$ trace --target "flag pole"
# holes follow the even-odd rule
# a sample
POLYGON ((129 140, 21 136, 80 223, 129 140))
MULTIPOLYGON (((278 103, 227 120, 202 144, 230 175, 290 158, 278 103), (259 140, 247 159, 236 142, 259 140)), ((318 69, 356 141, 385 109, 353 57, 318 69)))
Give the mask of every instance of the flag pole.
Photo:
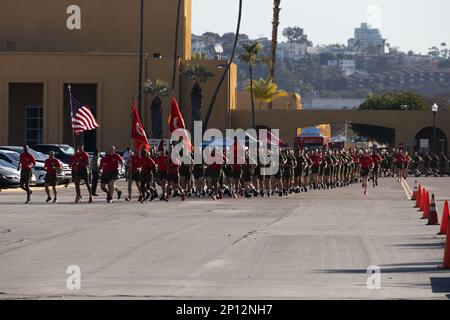
MULTIPOLYGON (((130 115, 130 121, 131 135, 133 131, 133 110, 135 106, 136 97, 134 95, 131 97, 132 103, 132 109, 130 115)), ((134 142, 133 138, 129 139, 131 140, 130 146, 134 145, 133 144, 133 140, 134 142)))
MULTIPOLYGON (((69 100, 71 111, 71 115, 70 119, 72 120, 73 115, 72 112, 73 112, 72 99, 71 86, 69 83, 68 87, 69 95, 69 100)), ((72 129, 72 136, 73 148, 76 149, 76 135, 72 125, 72 123, 70 123, 70 125, 72 129)))
POLYGON ((140 28, 139 49, 139 65, 138 86, 138 113, 141 118, 142 116, 142 93, 143 71, 143 67, 144 45, 144 0, 140 0, 140 28))

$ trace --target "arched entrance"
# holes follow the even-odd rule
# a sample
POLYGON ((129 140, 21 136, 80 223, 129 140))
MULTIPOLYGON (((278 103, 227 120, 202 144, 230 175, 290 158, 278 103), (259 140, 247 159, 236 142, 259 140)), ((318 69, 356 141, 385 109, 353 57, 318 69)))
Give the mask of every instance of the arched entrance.
MULTIPOLYGON (((415 151, 422 152, 431 152, 433 145, 433 127, 426 127, 418 132, 415 138, 416 142, 415 151)), ((438 153, 443 152, 447 154, 448 152, 448 141, 447 137, 444 132, 440 129, 436 127, 436 150, 438 153)))

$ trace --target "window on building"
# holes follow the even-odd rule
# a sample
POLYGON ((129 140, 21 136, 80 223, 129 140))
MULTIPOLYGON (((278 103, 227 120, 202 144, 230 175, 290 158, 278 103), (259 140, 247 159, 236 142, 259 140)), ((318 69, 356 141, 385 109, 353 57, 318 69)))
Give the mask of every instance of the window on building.
POLYGON ((26 143, 30 145, 43 143, 43 106, 25 106, 25 133, 26 143))

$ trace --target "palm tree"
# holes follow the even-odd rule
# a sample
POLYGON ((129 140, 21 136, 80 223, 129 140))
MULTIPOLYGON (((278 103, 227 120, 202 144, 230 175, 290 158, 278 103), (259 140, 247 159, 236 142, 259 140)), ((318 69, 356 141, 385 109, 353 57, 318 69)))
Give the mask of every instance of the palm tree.
POLYGON ((204 52, 194 52, 192 55, 191 60, 199 61, 200 60, 208 60, 208 55, 204 52))
POLYGON ((247 63, 249 67, 249 71, 250 81, 249 87, 251 99, 252 117, 252 128, 256 129, 255 108, 254 98, 253 85, 253 71, 254 67, 260 60, 260 56, 262 51, 262 47, 260 43, 256 42, 245 44, 242 45, 242 52, 239 58, 241 62, 247 63))
POLYGON ((206 84, 214 75, 207 67, 197 64, 189 65, 186 69, 182 71, 182 76, 186 78, 195 81, 191 91, 191 102, 192 122, 192 126, 195 121, 202 121, 203 96, 202 93, 202 85, 206 84))
MULTIPOLYGON (((253 80, 253 92, 254 98, 257 104, 259 109, 262 109, 264 103, 268 104, 272 103, 275 98, 287 96, 287 92, 283 90, 278 90, 278 86, 270 78, 266 79, 261 78, 257 80, 253 80)), ((246 90, 250 92, 250 81, 248 81, 246 85, 246 90)))
MULTIPOLYGON (((278 29, 280 22, 280 13, 281 9, 280 6, 281 0, 274 0, 273 9, 272 33, 271 52, 270 58, 269 73, 269 77, 270 79, 274 79, 275 75, 276 53, 278 41, 278 29)), ((271 110, 272 106, 272 103, 269 103, 269 107, 271 110)))
POLYGON ((161 139, 163 134, 162 125, 162 102, 161 97, 169 96, 171 91, 168 84, 160 80, 156 80, 154 83, 148 80, 144 84, 144 91, 152 95, 153 99, 151 105, 151 110, 152 132, 152 138, 157 139, 161 139))

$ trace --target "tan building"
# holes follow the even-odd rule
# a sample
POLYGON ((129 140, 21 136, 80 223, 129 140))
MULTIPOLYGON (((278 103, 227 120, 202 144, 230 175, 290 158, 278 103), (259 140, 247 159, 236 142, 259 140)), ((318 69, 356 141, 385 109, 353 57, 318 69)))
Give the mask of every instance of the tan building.
MULTIPOLYGON (((71 83, 73 95, 91 107, 102 127, 82 137, 88 148, 99 147, 103 149, 112 143, 121 148, 130 145, 130 113, 132 97, 137 96, 138 89, 139 47, 139 20, 140 14, 139 1, 107 0, 3 0, 0 15, 0 109, 1 118, 0 144, 20 145, 24 143, 71 143, 70 106, 67 86, 71 83)), ((174 57, 175 29, 178 0, 146 0, 145 5, 144 41, 145 45, 144 79, 161 80, 171 84, 174 57)), ((193 82, 180 76, 180 70, 190 63, 191 51, 191 0, 183 0, 180 18, 176 88, 176 94, 187 124, 191 123, 190 94, 193 82)), ((224 129, 230 125, 230 110, 235 107, 236 67, 233 65, 221 90, 210 123, 210 127, 224 129)), ((204 88, 204 114, 227 61, 195 61, 195 63, 205 65, 214 73, 214 77, 204 88)), ((144 94, 142 117, 147 131, 151 137, 150 105, 152 97, 144 94)), ((170 98, 163 98, 163 130, 167 133, 167 121, 170 109, 170 98)))
MULTIPOLYGON (((97 146, 103 150, 113 143, 120 149, 130 145, 130 113, 132 98, 138 94, 139 40, 139 1, 107 0, 2 0, 0 15, 0 145, 8 144, 15 145, 39 143, 72 143, 70 120, 70 108, 67 85, 71 83, 73 93, 78 99, 91 106, 101 126, 98 130, 82 135, 82 139, 90 151, 97 146)), ((292 95, 275 101, 273 110, 256 110, 257 126, 280 129, 280 137, 291 145, 300 128, 323 124, 351 123, 373 125, 394 129, 396 142, 411 146, 418 144, 418 139, 428 137, 432 122, 430 112, 370 111, 328 111, 302 110, 301 97, 292 95)), ((144 37, 145 48, 144 79, 171 82, 174 60, 175 28, 178 0, 146 0, 144 11, 145 16, 144 37)), ((175 91, 187 124, 191 124, 191 111, 190 94, 193 82, 180 76, 180 70, 193 63, 205 65, 215 76, 203 88, 204 102, 203 117, 227 61, 191 61, 191 0, 183 0, 181 9, 176 70, 176 82, 175 91)), ((223 130, 227 128, 247 128, 251 126, 250 101, 248 93, 238 93, 236 89, 237 67, 233 64, 219 93, 209 126, 223 130)), ((450 134, 450 111, 439 112, 438 121, 438 142, 446 151, 450 134)), ((142 116, 147 132, 151 136, 151 124, 150 105, 153 97, 144 94, 142 116)), ((163 131, 167 133, 167 123, 170 107, 170 99, 166 97, 163 101, 163 131)))

